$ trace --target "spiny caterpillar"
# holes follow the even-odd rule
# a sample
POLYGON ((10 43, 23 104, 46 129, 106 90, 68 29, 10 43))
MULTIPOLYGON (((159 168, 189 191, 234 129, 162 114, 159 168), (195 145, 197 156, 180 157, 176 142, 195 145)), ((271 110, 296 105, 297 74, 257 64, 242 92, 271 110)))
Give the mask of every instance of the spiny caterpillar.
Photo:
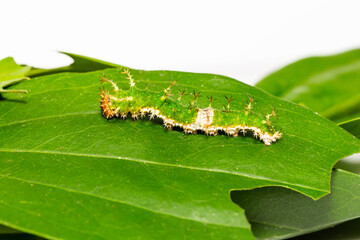
POLYGON ((181 99, 185 95, 185 91, 180 91, 179 96, 175 101, 169 98, 172 94, 174 86, 177 86, 176 82, 172 81, 169 87, 165 88, 162 92, 153 92, 146 89, 142 90, 135 87, 135 81, 130 73, 129 69, 124 69, 121 73, 126 75, 130 85, 128 90, 119 89, 115 82, 106 78, 105 75, 101 78, 101 83, 107 82, 111 84, 113 88, 113 93, 100 89, 102 115, 108 119, 122 117, 124 120, 130 112, 132 117, 135 121, 139 117, 144 117, 149 113, 150 119, 157 118, 162 119, 165 127, 170 130, 174 127, 178 127, 184 130, 185 133, 196 134, 198 130, 205 132, 206 135, 211 135, 216 136, 219 131, 225 132, 227 135, 237 137, 240 131, 244 136, 248 130, 252 132, 254 137, 258 138, 269 146, 283 135, 279 131, 275 131, 271 124, 271 118, 278 118, 274 108, 270 114, 263 116, 253 113, 254 103, 254 99, 248 96, 249 99, 243 110, 236 110, 230 109, 230 104, 234 99, 225 96, 227 103, 222 110, 212 108, 213 97, 208 97, 210 103, 207 108, 197 108, 196 103, 200 93, 193 92, 194 99, 188 104, 184 104, 181 99))

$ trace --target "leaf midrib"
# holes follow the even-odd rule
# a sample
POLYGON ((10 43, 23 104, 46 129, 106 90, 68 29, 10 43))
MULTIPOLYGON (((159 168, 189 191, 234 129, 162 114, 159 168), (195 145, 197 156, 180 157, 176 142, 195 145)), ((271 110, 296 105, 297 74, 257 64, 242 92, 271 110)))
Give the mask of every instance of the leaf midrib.
POLYGON ((82 115, 99 114, 99 111, 90 111, 88 112, 75 112, 66 114, 54 115, 42 117, 37 118, 27 119, 24 120, 11 122, 7 124, 0 125, 0 129, 2 127, 7 127, 13 125, 25 123, 40 120, 42 120, 56 118, 70 116, 82 115))
MULTIPOLYGON (((177 165, 166 163, 157 162, 139 159, 133 158, 114 156, 110 156, 94 154, 72 153, 68 153, 52 151, 38 151, 32 150, 10 149, 0 149, 0 152, 15 152, 22 153, 22 152, 26 153, 49 154, 55 154, 73 156, 77 156, 97 158, 106 158, 134 162, 140 163, 157 165, 170 167, 187 169, 201 171, 213 172, 218 173, 229 174, 231 175, 245 177, 256 180, 262 180, 272 182, 275 184, 272 186, 277 186, 288 187, 296 191, 300 192, 300 191, 291 187, 291 186, 295 186, 328 194, 330 192, 300 184, 295 184, 284 181, 280 181, 269 178, 256 176, 254 175, 242 173, 226 171, 225 170, 204 168, 194 167, 191 166, 177 165)), ((255 188, 259 188, 265 186, 270 186, 268 185, 262 185, 255 188)), ((309 194, 301 193, 312 198, 309 194)), ((239 190, 244 190, 243 188, 239 190)))

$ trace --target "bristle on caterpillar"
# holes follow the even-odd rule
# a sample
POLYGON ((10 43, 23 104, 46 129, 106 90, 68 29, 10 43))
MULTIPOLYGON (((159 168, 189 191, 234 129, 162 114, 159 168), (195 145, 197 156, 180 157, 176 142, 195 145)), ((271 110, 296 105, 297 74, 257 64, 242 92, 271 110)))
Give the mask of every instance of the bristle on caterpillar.
POLYGON ((112 86, 113 90, 108 92, 100 88, 100 106, 104 117, 108 119, 114 118, 126 118, 130 113, 134 120, 148 116, 152 119, 157 118, 162 119, 164 127, 170 130, 176 127, 182 129, 187 134, 196 134, 199 130, 210 136, 216 136, 219 132, 223 132, 230 136, 236 137, 240 134, 244 135, 248 132, 252 132, 254 138, 258 138, 267 145, 269 145, 282 137, 282 133, 273 129, 271 119, 278 118, 274 107, 271 114, 267 113, 263 118, 262 115, 253 113, 255 102, 253 98, 248 96, 249 99, 243 110, 235 110, 229 107, 234 98, 225 96, 227 103, 223 109, 215 109, 210 106, 214 100, 212 97, 208 97, 210 103, 208 108, 198 108, 196 105, 200 93, 192 92, 193 100, 186 104, 182 101, 182 97, 186 94, 184 90, 179 90, 180 93, 176 100, 171 99, 174 86, 177 86, 177 82, 172 81, 169 87, 165 88, 162 92, 152 92, 147 89, 142 90, 135 87, 135 81, 129 69, 124 69, 122 73, 126 75, 129 82, 130 88, 127 90, 120 89, 113 80, 108 80, 105 76, 101 77, 101 84, 106 82, 112 86))

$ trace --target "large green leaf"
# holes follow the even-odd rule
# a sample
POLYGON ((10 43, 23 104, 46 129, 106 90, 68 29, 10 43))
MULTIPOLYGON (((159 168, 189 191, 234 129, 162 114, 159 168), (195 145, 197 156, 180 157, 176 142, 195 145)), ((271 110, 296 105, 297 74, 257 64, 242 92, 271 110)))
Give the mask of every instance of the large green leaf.
POLYGON ((16 63, 12 57, 8 57, 1 60, 0 61, 0 93, 6 92, 17 93, 25 93, 28 91, 19 89, 15 90, 11 90, 5 89, 3 88, 22 81, 29 79, 25 77, 28 72, 30 71, 31 67, 27 66, 21 66, 17 64, 16 63))
POLYGON ((332 185, 331 194, 316 201, 293 191, 287 189, 274 187, 269 187, 245 191, 236 191, 232 192, 232 199, 240 206, 245 209, 246 215, 252 225, 252 229, 256 237, 260 239, 281 239, 296 236, 330 227, 340 223, 346 221, 360 217, 360 176, 352 173, 341 170, 334 170, 332 178, 332 185))
POLYGON ((353 118, 360 113, 360 49, 351 51, 336 55, 324 57, 313 57, 304 59, 291 64, 271 74, 259 82, 256 86, 268 92, 280 97, 305 105, 324 116, 333 120, 338 121, 349 115, 353 118))
MULTIPOLYGON (((9 101, 0 101, 0 177, 0 223, 17 229, 51 238, 78 239, 105 239, 142 237, 151 238, 221 238, 252 239, 249 225, 241 209, 231 202, 228 192, 234 189, 249 189, 265 186, 284 186, 301 192, 316 199, 329 193, 331 169, 337 160, 360 151, 359 140, 331 122, 298 105, 274 97, 258 89, 223 76, 164 71, 143 71, 131 70, 139 87, 160 90, 168 86, 172 79, 177 80, 179 85, 189 91, 194 89, 217 99, 212 105, 220 109, 225 101, 223 94, 232 95, 236 100, 232 106, 240 109, 248 94, 257 101, 255 108, 259 110, 271 110, 274 105, 280 117, 276 125, 282 128, 284 135, 277 143, 267 146, 252 137, 231 138, 223 135, 210 137, 201 134, 185 136, 181 131, 166 131, 157 121, 107 120, 102 117, 98 105, 99 76, 105 73, 107 77, 119 82, 120 87, 128 87, 128 83, 118 69, 109 69, 98 72, 84 73, 69 73, 45 76, 14 86, 31 89, 22 102, 12 101, 13 96, 5 95, 9 101)), ((206 96, 199 99, 200 108, 209 106, 206 96)))

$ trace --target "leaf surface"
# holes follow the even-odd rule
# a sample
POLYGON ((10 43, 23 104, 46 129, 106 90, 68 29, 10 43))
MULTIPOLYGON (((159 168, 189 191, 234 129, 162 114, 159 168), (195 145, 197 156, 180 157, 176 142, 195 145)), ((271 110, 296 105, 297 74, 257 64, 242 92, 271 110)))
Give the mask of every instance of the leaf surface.
POLYGON ((147 71, 131 70, 139 87, 160 91, 169 85, 172 78, 188 92, 200 91, 205 95, 199 99, 199 107, 208 107, 206 95, 215 97, 214 107, 221 108, 225 102, 224 95, 233 95, 236 100, 232 106, 240 110, 249 93, 257 102, 255 109, 266 111, 275 105, 280 118, 275 124, 283 129, 284 136, 275 144, 266 146, 258 140, 248 136, 235 138, 224 136, 208 137, 202 134, 185 136, 181 131, 166 131, 160 122, 141 120, 137 121, 113 119, 109 121, 102 117, 98 106, 99 78, 103 74, 119 83, 120 88, 128 88, 128 82, 118 69, 109 69, 87 73, 63 73, 36 78, 15 86, 31 89, 22 101, 14 101, 10 94, 4 94, 6 99, 0 102, 0 189, 0 223, 10 227, 49 238, 80 239, 153 238, 200 238, 253 239, 249 225, 242 210, 230 201, 229 192, 234 189, 249 189, 266 186, 285 186, 317 199, 329 193, 331 169, 337 160, 360 151, 359 140, 330 121, 318 116, 307 109, 293 103, 276 98, 258 89, 223 76, 165 71, 147 71))
POLYGON ((282 239, 297 236, 327 228, 346 221, 360 217, 360 176, 352 173, 341 170, 334 170, 332 178, 332 188, 330 194, 316 201, 288 189, 273 187, 268 187, 245 191, 236 191, 232 192, 233 201, 246 210, 246 215, 251 224, 254 235, 259 239, 282 239))
POLYGON ((274 95, 306 106, 328 118, 338 122, 347 117, 353 118, 360 115, 360 49, 351 51, 331 56, 321 57, 312 57, 300 60, 285 67, 271 74, 256 84, 256 86, 274 95))

